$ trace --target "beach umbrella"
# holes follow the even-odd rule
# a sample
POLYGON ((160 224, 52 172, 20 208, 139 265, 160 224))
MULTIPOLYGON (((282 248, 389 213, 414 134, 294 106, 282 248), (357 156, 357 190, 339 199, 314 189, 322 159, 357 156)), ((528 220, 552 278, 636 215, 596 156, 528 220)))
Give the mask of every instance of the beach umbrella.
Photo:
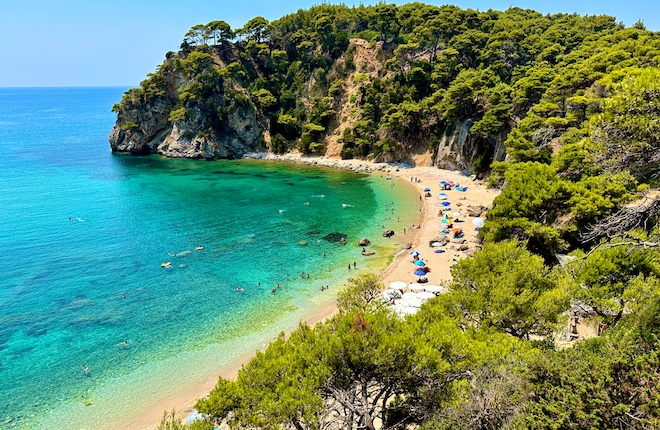
POLYGON ((393 290, 402 290, 406 288, 407 287, 407 283, 402 281, 395 281, 390 284, 389 288, 393 290))
POLYGON ((416 269, 413 273, 417 276, 421 276, 419 277, 426 275, 427 272, 425 270, 421 269, 416 269))
POLYGON ((204 418, 202 414, 197 411, 194 411, 188 415, 186 419, 186 423, 190 424, 196 421, 203 420, 204 418))
POLYGON ((419 294, 423 294, 421 293, 404 293, 401 298, 400 304, 404 305, 418 308, 422 305, 424 300, 419 297, 419 294))
POLYGON ((427 187, 425 188, 424 189, 425 192, 429 192, 432 190, 428 187, 427 187))
POLYGON ((462 213, 457 211, 458 212, 453 212, 452 215, 454 217, 458 217, 462 216, 462 213))
POLYGON ((419 254, 421 253, 415 250, 414 250, 410 252, 410 255, 417 256, 421 255, 419 254))
POLYGON ((425 292, 421 292, 417 293, 418 298, 423 300, 427 300, 436 297, 435 293, 423 291, 425 292))
POLYGON ((387 291, 383 292, 383 296, 386 300, 388 302, 392 300, 396 300, 400 298, 401 297, 401 293, 399 291, 395 290, 385 290, 387 291))
POLYGON ((443 206, 450 206, 451 204, 450 202, 444 201, 442 203, 443 206))
POLYGON ((445 290, 444 289, 443 287, 436 285, 426 285, 425 284, 424 289, 426 292, 435 293, 440 293, 445 290))
POLYGON ((473 218, 472 221, 473 225, 474 225, 478 228, 479 228, 483 227, 485 222, 483 218, 479 217, 475 218, 473 218))
POLYGON ((418 260, 413 263, 417 266, 421 266, 419 267, 425 266, 425 262, 422 260, 418 260))
POLYGON ((442 200, 446 200, 447 198, 447 194, 443 193, 440 193, 439 195, 439 199, 442 200))
POLYGON ((404 305, 406 304, 398 304, 394 306, 393 305, 392 309, 395 313, 401 317, 406 317, 404 316, 415 314, 418 310, 419 309, 409 306, 404 305))
POLYGON ((442 185, 448 185, 447 181, 443 180, 442 179, 439 183, 442 185))

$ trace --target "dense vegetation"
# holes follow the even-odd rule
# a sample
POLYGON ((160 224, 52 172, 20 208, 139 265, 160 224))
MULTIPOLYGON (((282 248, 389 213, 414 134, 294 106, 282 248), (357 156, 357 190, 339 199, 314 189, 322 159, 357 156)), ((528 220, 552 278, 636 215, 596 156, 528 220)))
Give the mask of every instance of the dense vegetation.
MULTIPOLYGON (((171 98, 170 121, 181 121, 201 106, 218 111, 214 121, 209 121, 207 133, 217 132, 233 103, 253 103, 268 122, 271 151, 282 152, 295 144, 303 152, 323 153, 330 136, 339 131, 343 157, 413 152, 415 140, 434 152, 446 131, 467 122, 478 149, 472 163, 476 171, 492 169, 489 181, 502 189, 481 232, 484 245, 472 258, 459 261, 453 268, 449 293, 427 302, 415 316, 397 319, 376 296, 381 287, 374 275, 355 279, 339 297, 340 313, 314 328, 302 325, 287 339, 283 336, 244 367, 235 381, 221 379, 209 397, 196 405, 206 418, 191 428, 208 429, 224 420, 238 428, 351 429, 400 428, 413 423, 424 429, 520 429, 660 428, 660 248, 658 184, 660 169, 660 37, 640 24, 626 29, 609 16, 545 15, 522 9, 480 12, 414 3, 398 7, 385 4, 371 7, 317 6, 270 23, 256 17, 235 33, 221 20, 192 28, 178 53, 137 89, 129 91, 117 108, 120 114, 138 99, 171 98), (580 309, 581 319, 598 328, 599 336, 562 347, 558 339, 566 336, 570 309, 580 309), (374 70, 356 70, 354 37, 375 44, 382 60, 374 70), (165 80, 164 68, 187 76, 175 93, 160 86, 165 80), (350 104, 350 118, 337 118, 344 103, 350 104), (507 156, 490 164, 503 142, 507 156), (222 86, 224 98, 214 97, 222 86)), ((180 427, 170 416, 162 426, 180 427)))
POLYGON ((385 155, 404 159, 413 151, 438 151, 443 136, 465 123, 470 131, 472 169, 485 172, 493 158, 503 159, 504 139, 509 153, 518 160, 547 161, 550 145, 563 131, 583 126, 601 94, 592 86, 607 75, 627 68, 656 66, 660 57, 660 39, 640 24, 626 29, 609 16, 547 15, 514 7, 504 12, 464 10, 454 6, 439 7, 413 3, 400 6, 384 4, 351 8, 326 4, 299 11, 272 22, 258 16, 235 31, 223 20, 197 25, 186 34, 179 53, 167 53, 167 60, 137 88, 128 91, 120 103, 114 107, 123 130, 155 137, 164 127, 185 124, 185 138, 221 136, 228 131, 234 113, 248 106, 258 111, 260 125, 267 133, 265 142, 273 152, 284 152, 295 147, 305 153, 325 153, 329 142, 339 142, 343 158, 385 155), (151 130, 142 129, 132 113, 147 106, 158 106, 162 117, 159 126, 151 130), (373 58, 365 62, 355 56, 370 45, 373 58))

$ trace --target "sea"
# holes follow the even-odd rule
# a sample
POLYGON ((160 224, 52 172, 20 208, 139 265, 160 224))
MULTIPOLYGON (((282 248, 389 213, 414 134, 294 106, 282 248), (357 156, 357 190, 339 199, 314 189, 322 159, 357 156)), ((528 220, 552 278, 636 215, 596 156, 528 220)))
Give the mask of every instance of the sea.
POLYGON ((383 227, 400 232, 405 225, 415 223, 419 208, 418 198, 401 180, 317 167, 252 160, 212 161, 112 154, 107 138, 117 117, 110 111, 127 87, 81 88, 0 88, 0 429, 126 429, 145 413, 198 386, 269 343, 329 306, 350 277, 366 271, 382 272, 401 246, 399 234, 390 239, 382 238, 383 227), (369 237, 375 256, 363 257, 357 244, 361 237, 369 237), (333 241, 345 234, 346 245, 333 241))

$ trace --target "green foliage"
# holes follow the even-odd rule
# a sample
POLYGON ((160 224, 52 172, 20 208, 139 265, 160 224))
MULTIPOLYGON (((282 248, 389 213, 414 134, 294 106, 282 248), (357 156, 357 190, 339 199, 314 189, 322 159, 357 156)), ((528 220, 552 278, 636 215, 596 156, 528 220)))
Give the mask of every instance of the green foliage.
POLYGON ((598 250, 588 255, 585 259, 572 263, 574 290, 573 295, 594 309, 602 323, 611 326, 616 324, 621 318, 625 312, 635 312, 659 291, 660 261, 657 253, 648 250, 634 249, 628 246, 616 246, 611 248, 598 250))
POLYGON ((371 273, 361 275, 356 278, 350 278, 348 287, 338 293, 337 300, 337 305, 340 311, 346 313, 357 311, 365 312, 370 311, 374 311, 382 308, 384 304, 380 296, 380 292, 385 289, 376 275, 371 273))
POLYGON ((658 356, 659 345, 658 296, 647 302, 644 308, 624 319, 620 328, 597 339, 591 339, 554 354, 539 357, 530 363, 528 377, 530 391, 534 393, 533 401, 526 405, 524 412, 516 419, 515 428, 581 429, 606 428, 657 428, 660 424, 660 399, 656 382, 660 375, 658 356))
POLYGON ((271 92, 266 89, 262 88, 252 93, 253 97, 255 97, 257 103, 261 108, 266 109, 270 108, 276 105, 277 99, 273 96, 271 92))
POLYGON ((288 143, 285 137, 280 134, 276 134, 271 138, 271 142, 270 147, 271 151, 277 154, 282 154, 286 152, 288 148, 288 143))
POLYGON ((521 240, 528 240, 530 249, 545 255, 559 249, 563 246, 559 233, 553 226, 558 217, 566 212, 569 193, 568 183, 557 179, 555 169, 545 164, 527 162, 514 164, 508 167, 505 174, 505 187, 502 192, 494 201, 494 208, 488 212, 489 219, 481 232, 486 241, 497 241, 509 238, 517 238, 521 240))
POLYGON ((169 118, 168 118, 170 122, 175 122, 184 121, 186 117, 186 110, 184 107, 180 107, 180 108, 172 110, 170 113, 169 118))
POLYGON ((453 298, 467 316, 469 324, 476 324, 484 328, 492 327, 520 338, 529 338, 531 334, 544 336, 550 334, 559 319, 559 313, 567 308, 567 298, 548 274, 549 270, 544 264, 542 258, 532 255, 518 240, 486 244, 483 249, 475 253, 473 258, 460 260, 452 269, 453 280, 451 287, 453 298))

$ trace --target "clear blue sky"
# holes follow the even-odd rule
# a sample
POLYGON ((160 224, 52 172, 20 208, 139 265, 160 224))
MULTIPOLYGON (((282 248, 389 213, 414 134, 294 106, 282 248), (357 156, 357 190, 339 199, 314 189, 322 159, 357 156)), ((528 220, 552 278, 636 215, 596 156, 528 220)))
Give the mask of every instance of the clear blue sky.
MULTIPOLYGON (((163 60, 166 52, 177 50, 186 31, 193 25, 218 19, 225 20, 234 28, 241 27, 248 19, 259 15, 271 20, 321 2, 309 0, 195 0, 188 2, 176 0, 0 0, 0 87, 43 86, 135 86, 163 60)), ((610 14, 629 27, 641 18, 649 30, 660 31, 660 0, 458 0, 453 3, 462 8, 504 10, 512 6, 533 9, 543 13, 574 12, 584 15, 610 14)), ((424 3, 443 5, 445 1, 429 0, 424 3)), ((361 3, 345 0, 348 6, 361 3)), ((372 4, 376 1, 363 1, 362 4, 372 4)), ((393 1, 400 5, 406 1, 393 1)))

